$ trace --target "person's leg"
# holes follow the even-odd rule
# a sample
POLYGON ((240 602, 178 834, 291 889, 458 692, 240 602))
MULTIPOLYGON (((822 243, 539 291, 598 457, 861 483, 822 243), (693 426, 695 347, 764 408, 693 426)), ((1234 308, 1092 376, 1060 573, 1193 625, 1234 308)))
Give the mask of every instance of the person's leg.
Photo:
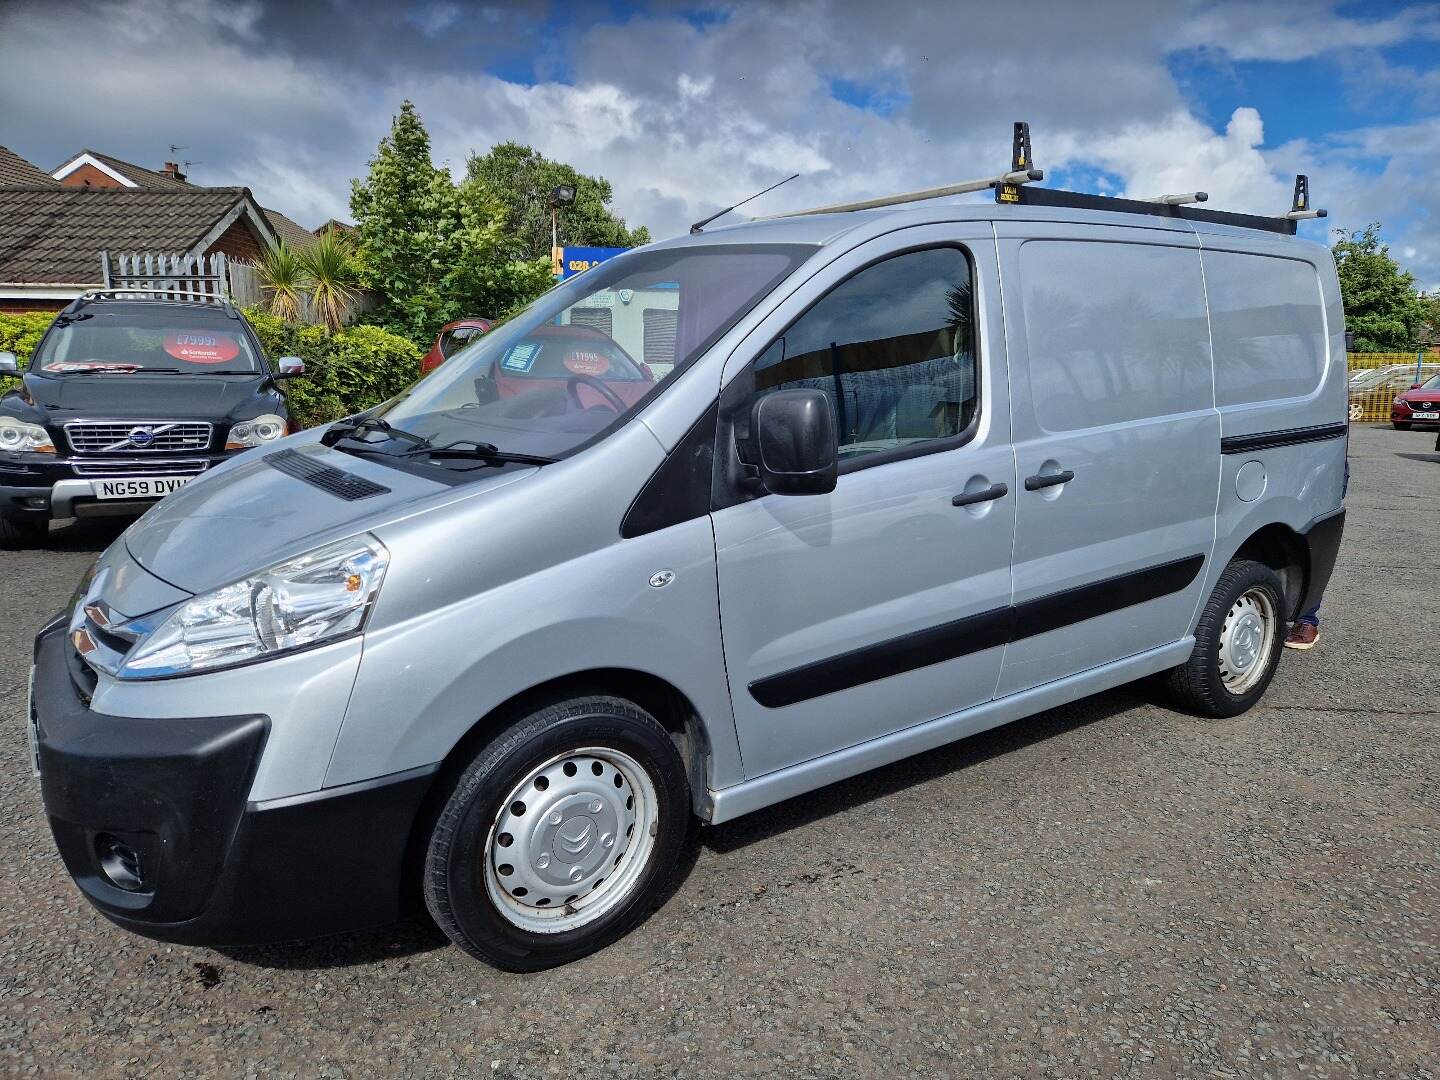
POLYGON ((1302 650, 1312 649, 1318 641, 1319 633, 1319 611, 1320 605, 1318 601, 1314 606, 1302 614, 1291 626, 1284 642, 1285 647, 1302 650))

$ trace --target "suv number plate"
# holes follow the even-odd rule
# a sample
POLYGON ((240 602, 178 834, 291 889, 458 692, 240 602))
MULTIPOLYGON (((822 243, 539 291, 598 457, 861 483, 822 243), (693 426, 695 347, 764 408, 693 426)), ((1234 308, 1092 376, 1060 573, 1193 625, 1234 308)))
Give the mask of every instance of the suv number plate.
POLYGON ((95 496, 100 499, 160 498, 184 485, 191 478, 185 475, 176 477, 120 478, 92 481, 95 496))
POLYGON ((1416 411, 1412 413, 1412 418, 1425 420, 1440 419, 1440 412, 1434 411, 1416 411))

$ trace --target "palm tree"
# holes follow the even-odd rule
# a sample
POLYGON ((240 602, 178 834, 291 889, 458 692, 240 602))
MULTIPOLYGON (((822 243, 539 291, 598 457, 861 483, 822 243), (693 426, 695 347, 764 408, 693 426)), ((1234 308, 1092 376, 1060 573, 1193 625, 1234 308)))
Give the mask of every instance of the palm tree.
POLYGON ((349 239, 336 230, 326 230, 311 244, 298 253, 298 262, 308 282, 313 318, 322 323, 333 333, 340 328, 359 294, 359 274, 354 251, 349 239))
POLYGON ((304 295, 308 284, 305 270, 300 257, 283 239, 277 239, 273 245, 268 245, 253 264, 260 282, 263 309, 288 322, 299 322, 302 316, 304 295))

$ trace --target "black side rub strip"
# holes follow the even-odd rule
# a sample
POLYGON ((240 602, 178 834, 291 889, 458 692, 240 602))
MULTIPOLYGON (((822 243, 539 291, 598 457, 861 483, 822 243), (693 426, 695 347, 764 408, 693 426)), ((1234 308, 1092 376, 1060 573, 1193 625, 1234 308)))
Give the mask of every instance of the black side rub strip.
POLYGON ((941 624, 805 665, 752 682, 749 686, 752 697, 764 707, 778 708, 1027 638, 1183 590, 1192 582, 1203 566, 1204 556, 1200 554, 1028 601, 941 624))
POLYGON ((1347 423, 1330 424, 1295 428, 1254 434, 1225 437, 1221 439, 1221 453, 1226 455, 1251 452, 1273 448, 1345 437, 1348 429, 1347 423))

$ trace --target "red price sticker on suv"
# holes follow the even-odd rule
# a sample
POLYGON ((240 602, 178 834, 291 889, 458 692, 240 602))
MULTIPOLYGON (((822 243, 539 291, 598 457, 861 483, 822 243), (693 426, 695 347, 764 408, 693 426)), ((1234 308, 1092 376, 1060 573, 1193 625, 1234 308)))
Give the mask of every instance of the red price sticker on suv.
POLYGON ((167 354, 177 359, 196 364, 218 364, 233 360, 239 353, 239 342, 234 336, 223 334, 203 333, 171 333, 164 339, 164 349, 167 354))

